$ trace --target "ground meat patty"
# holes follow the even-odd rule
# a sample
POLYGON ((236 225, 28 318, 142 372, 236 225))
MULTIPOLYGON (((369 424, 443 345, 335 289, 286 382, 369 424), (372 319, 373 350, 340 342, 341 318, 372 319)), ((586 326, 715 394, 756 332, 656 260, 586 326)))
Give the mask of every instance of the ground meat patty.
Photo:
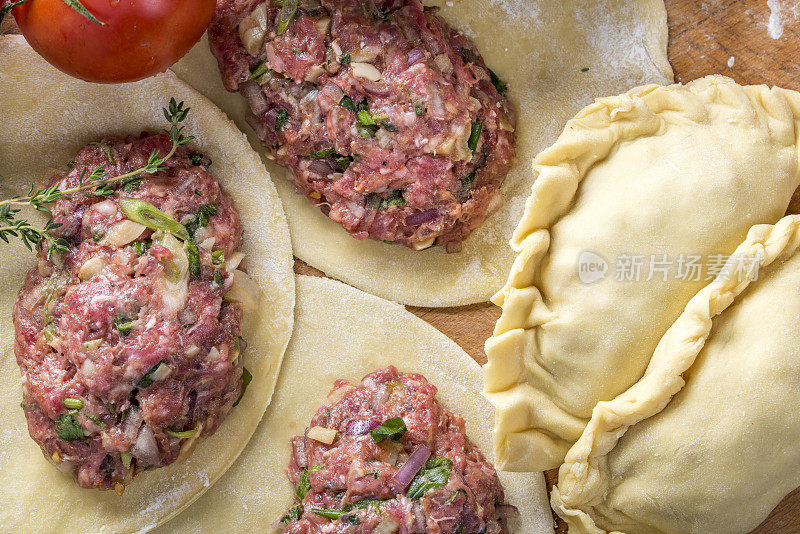
MULTIPOLYGON (((242 392, 242 368, 240 354, 241 304, 222 300, 234 281, 231 260, 241 261, 242 226, 231 200, 203 165, 211 161, 181 147, 160 172, 115 184, 109 195, 73 193, 51 205, 55 223, 62 225, 53 232, 69 241, 71 249, 48 260, 44 252, 27 276, 13 314, 16 331, 15 352, 22 373, 23 403, 30 434, 47 456, 65 472, 72 472, 81 487, 120 490, 141 470, 168 465, 190 449, 197 437, 214 433, 242 392), (185 225, 192 239, 184 242, 163 231, 154 231, 131 221, 121 204, 132 199, 143 200, 185 225)), ((165 156, 173 145, 166 134, 124 140, 111 139, 84 147, 70 164, 71 170, 51 179, 62 191, 90 178, 92 171, 103 164, 110 178, 144 166, 154 149, 165 156)))
POLYGON ((467 438, 462 417, 448 412, 435 399, 437 389, 419 374, 401 374, 393 366, 366 376, 358 387, 339 379, 328 397, 330 404, 317 412, 305 434, 292 439, 293 453, 288 468, 288 477, 297 489, 298 500, 276 524, 283 532, 295 534, 326 533, 478 533, 493 534, 510 532, 506 521, 517 514, 516 509, 504 503, 504 493, 494 468, 467 438))
POLYGON ((299 0, 225 0, 217 0, 217 11, 209 31, 212 52, 217 56, 225 85, 230 90, 239 90, 250 105, 248 120, 278 163, 290 169, 296 188, 356 238, 368 238, 401 244, 419 250, 437 243, 452 252, 460 250, 462 241, 503 203, 499 188, 515 157, 515 115, 511 105, 498 90, 505 92, 505 85, 489 70, 472 42, 451 27, 431 8, 424 8, 418 0, 299 0))

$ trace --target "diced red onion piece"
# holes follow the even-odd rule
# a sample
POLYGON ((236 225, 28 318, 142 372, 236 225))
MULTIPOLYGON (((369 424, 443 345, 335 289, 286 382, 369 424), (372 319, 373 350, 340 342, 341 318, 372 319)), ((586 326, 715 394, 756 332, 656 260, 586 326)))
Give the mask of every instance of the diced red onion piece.
POLYGON ((140 429, 137 439, 134 445, 131 449, 131 454, 144 465, 159 465, 160 463, 158 446, 152 429, 148 425, 143 425, 140 429))
POLYGON ((268 101, 261 88, 255 81, 249 81, 240 85, 240 91, 248 103, 253 114, 257 116, 262 115, 268 108, 268 101))
POLYGON ((322 88, 321 93, 331 99, 335 104, 339 104, 344 96, 344 91, 335 83, 330 81, 322 88))
POLYGON ((298 466, 302 469, 308 466, 308 460, 305 449, 305 441, 303 437, 296 437, 292 439, 293 455, 298 466))
POLYGON ((246 117, 246 122, 252 127, 259 139, 265 140, 267 136, 267 126, 262 120, 257 117, 253 115, 248 113, 246 117))
POLYGON ((301 109, 310 110, 317 106, 317 99, 319 95, 320 91, 316 89, 311 90, 302 97, 298 105, 301 109))
POLYGON ((425 464, 431 454, 431 450, 428 446, 423 444, 414 451, 403 466, 398 471, 394 476, 392 480, 400 487, 404 490, 409 485, 416 475, 425 464))
POLYGON ((383 97, 391 96, 391 89, 389 85, 381 81, 373 81, 366 79, 360 79, 360 85, 364 91, 372 96, 383 97))
POLYGON ((438 120, 444 120, 446 117, 446 112, 443 99, 439 91, 435 86, 431 86, 432 90, 429 102, 428 108, 430 112, 432 117, 438 120))
POLYGON ((390 392, 389 389, 385 383, 383 383, 376 387, 371 399, 371 408, 376 412, 380 410, 388 400, 390 396, 390 392))
POLYGON ((139 432, 139 428, 144 420, 140 410, 137 406, 131 406, 130 408, 123 427, 123 431, 126 441, 131 443, 135 441, 139 432))
POLYGON ((314 159, 309 161, 308 165, 308 169, 312 172, 319 175, 323 178, 327 178, 331 174, 336 172, 331 163, 328 159, 314 159))
POLYGON ((519 516, 519 512, 516 507, 511 505, 504 504, 496 507, 497 516, 508 519, 515 518, 519 516))
POLYGON ((414 48, 408 53, 407 58, 408 63, 409 67, 420 61, 424 58, 424 53, 418 48, 414 48))
POLYGON ((436 218, 438 214, 438 210, 427 210, 422 212, 414 214, 410 216, 405 219, 405 224, 409 226, 415 226, 423 224, 432 221, 436 218))
POLYGON ((57 465, 57 469, 64 474, 71 475, 75 470, 76 464, 70 461, 65 460, 58 464, 57 465))

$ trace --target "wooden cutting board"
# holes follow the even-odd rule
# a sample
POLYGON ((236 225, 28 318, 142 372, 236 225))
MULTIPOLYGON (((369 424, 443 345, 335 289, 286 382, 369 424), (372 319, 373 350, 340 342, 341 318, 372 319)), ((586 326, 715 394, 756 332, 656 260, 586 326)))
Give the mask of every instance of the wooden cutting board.
MULTIPOLYGON (((800 0, 778 0, 774 3, 781 7, 782 35, 776 39, 778 25, 773 23, 772 36, 770 32, 770 9, 767 0, 665 0, 668 12, 669 34, 669 56, 677 81, 684 83, 709 74, 723 74, 733 78, 740 84, 767 84, 800 91, 800 0)), ((434 326, 454 340, 480 364, 487 360, 483 350, 484 339, 488 338, 499 315, 499 309, 488 303, 448 309, 432 309, 409 307, 411 311, 434 326)), ((800 533, 800 488, 787 497, 754 532, 760 534, 777 534, 800 533)), ((295 272, 306 274, 323 274, 297 260, 295 272)), ((789 213, 800 213, 800 190, 795 193, 789 213)), ((548 491, 557 480, 557 469, 547 473, 548 491)), ((557 519, 557 532, 566 533, 565 524, 557 519)))
MULTIPOLYGON (((770 25, 771 10, 766 0, 665 0, 669 19, 669 57, 675 72, 676 81, 687 82, 708 74, 717 73, 729 76, 742 84, 765 84, 800 90, 800 0, 770 0, 769 4, 782 8, 782 35, 777 37, 778 24, 770 25)), ((412 312, 434 326, 455 341, 479 363, 484 364, 486 359, 483 349, 484 340, 488 338, 499 315, 499 309, 487 303, 446 309, 407 308, 412 312)), ((760 534, 777 534, 800 533, 800 488, 787 497, 754 532, 760 534)), ((308 266, 300 260, 295 261, 295 271, 300 274, 324 276, 321 272, 308 266)), ((800 189, 794 196, 789 213, 800 213, 800 189)), ((546 472, 549 490, 557 479, 557 470, 546 472)), ((14 33, 18 30, 9 18, 3 26, 5 32, 14 33)), ((557 533, 567 532, 564 523, 557 519, 557 533)))

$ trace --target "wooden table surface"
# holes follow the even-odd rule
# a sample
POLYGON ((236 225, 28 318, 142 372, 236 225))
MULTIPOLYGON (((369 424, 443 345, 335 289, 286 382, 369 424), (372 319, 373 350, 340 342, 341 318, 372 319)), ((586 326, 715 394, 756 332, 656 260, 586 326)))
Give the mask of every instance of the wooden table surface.
MULTIPOLYGON (((771 11, 766 0, 665 0, 668 12, 669 32, 669 56, 677 81, 685 83, 708 74, 720 73, 731 77, 741 84, 765 84, 800 90, 800 0, 778 0, 777 4, 781 6, 783 35, 777 39, 771 38, 768 27, 771 11)), ((499 316, 499 309, 487 303, 447 309, 432 309, 409 307, 410 311, 430 323, 455 341, 479 363, 485 363, 486 359, 483 349, 484 340, 490 335, 495 322, 499 316)), ((760 534, 775 534, 800 533, 800 488, 787 497, 754 532, 760 534)), ((322 274, 297 260, 295 268, 296 272, 306 274, 322 274)), ((800 191, 795 195, 789 212, 800 213, 800 191)), ((557 480, 557 470, 546 472, 548 491, 557 480)), ((565 526, 559 519, 557 533, 567 532, 565 526)))

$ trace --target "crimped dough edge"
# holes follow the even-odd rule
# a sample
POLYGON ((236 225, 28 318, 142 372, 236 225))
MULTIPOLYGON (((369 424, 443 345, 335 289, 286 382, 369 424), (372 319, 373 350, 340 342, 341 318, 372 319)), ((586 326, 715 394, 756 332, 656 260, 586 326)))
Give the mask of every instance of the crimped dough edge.
POLYGON ((608 481, 604 472, 605 459, 630 427, 661 412, 686 383, 682 376, 693 364, 709 337, 713 324, 713 319, 733 304, 738 296, 756 280, 760 269, 768 266, 779 259, 787 259, 796 253, 800 244, 800 215, 788 215, 774 225, 757 225, 751 228, 746 239, 736 250, 725 266, 733 273, 737 257, 758 257, 758 264, 742 278, 725 276, 725 271, 692 298, 681 315, 663 336, 644 375, 636 384, 612 400, 599 402, 593 410, 592 417, 580 438, 569 451, 564 463, 560 468, 558 485, 552 489, 551 504, 556 513, 570 526, 570 532, 605 533, 595 522, 593 515, 596 504, 602 501, 608 488, 608 481))
POLYGON ((800 93, 766 85, 742 86, 726 76, 711 75, 686 84, 640 86, 620 95, 598 99, 570 120, 554 145, 540 153, 532 163, 535 180, 522 217, 509 243, 517 255, 505 285, 491 300, 503 309, 492 335, 484 344, 488 360, 484 367, 484 394, 497 409, 497 417, 494 435, 495 456, 498 468, 513 471, 543 470, 558 465, 585 427, 586 420, 568 413, 544 393, 525 383, 525 372, 548 375, 548 371, 539 363, 538 328, 553 316, 536 281, 549 252, 552 226, 571 210, 581 183, 594 165, 607 158, 619 143, 658 134, 666 124, 666 118, 697 122, 707 119, 711 105, 738 106, 744 102, 757 108, 766 121, 774 122, 777 107, 788 105, 795 117, 800 117, 800 93), (542 426, 552 426, 553 421, 562 428, 561 436, 542 426))

